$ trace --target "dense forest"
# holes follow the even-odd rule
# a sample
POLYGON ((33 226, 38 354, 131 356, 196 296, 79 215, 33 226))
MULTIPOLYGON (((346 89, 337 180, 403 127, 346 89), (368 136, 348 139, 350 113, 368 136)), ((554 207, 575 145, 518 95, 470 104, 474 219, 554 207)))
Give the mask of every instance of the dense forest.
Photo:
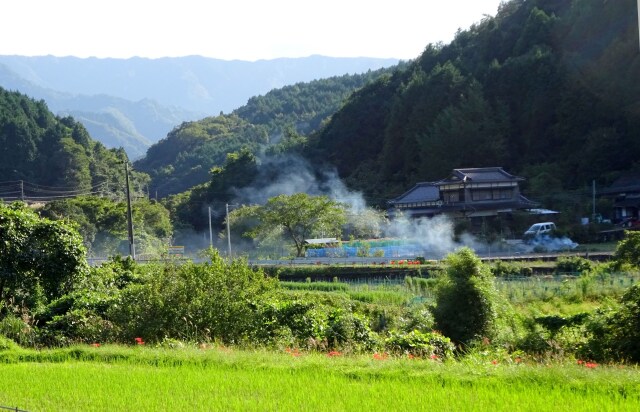
MULTIPOLYGON (((8 91, 0 87, 0 180, 0 196, 7 200, 13 198, 25 196, 45 200, 66 194, 93 193, 101 192, 122 196, 125 177, 124 163, 128 159, 123 149, 108 149, 100 143, 92 139, 83 125, 71 117, 59 117, 52 114, 44 101, 37 101, 17 92, 8 91), (16 193, 16 183, 21 182, 21 192, 16 193)), ((148 182, 148 178, 143 174, 133 172, 138 190, 148 182)))
POLYGON ((597 0, 513 0, 502 4, 495 17, 487 17, 466 31, 460 31, 450 45, 431 44, 408 68, 384 77, 354 94, 342 110, 332 117, 328 125, 310 139, 308 155, 317 162, 335 166, 351 187, 359 189, 376 199, 392 198, 417 182, 441 179, 453 168, 499 166, 528 179, 528 193, 535 198, 550 190, 578 189, 596 179, 599 184, 607 184, 621 173, 636 167, 640 152, 640 85, 640 60, 635 0, 605 2, 597 0))

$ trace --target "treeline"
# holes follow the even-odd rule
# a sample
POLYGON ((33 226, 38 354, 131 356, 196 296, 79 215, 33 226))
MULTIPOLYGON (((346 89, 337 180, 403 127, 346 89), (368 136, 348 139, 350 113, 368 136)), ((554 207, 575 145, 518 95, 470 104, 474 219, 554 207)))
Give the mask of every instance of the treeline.
POLYGON ((421 56, 407 68, 380 79, 352 95, 345 107, 332 117, 328 125, 310 139, 308 155, 318 163, 331 163, 351 186, 375 198, 387 199, 398 195, 417 182, 442 179, 452 168, 498 166, 527 178, 525 191, 534 198, 550 192, 582 188, 594 179, 604 186, 625 171, 638 167, 640 120, 638 105, 640 66, 635 1, 624 0, 613 3, 594 0, 559 1, 555 0, 512 0, 501 5, 496 17, 487 17, 467 30, 459 32, 449 45, 429 45, 421 56))
MULTIPOLYGON (((60 117, 53 115, 43 101, 36 101, 20 93, 6 90, 0 87, 0 168, 0 197, 16 198, 15 184, 10 194, 6 189, 9 184, 21 180, 36 185, 39 189, 38 200, 49 200, 69 194, 100 192, 123 196, 124 190, 126 153, 121 149, 107 149, 100 143, 92 139, 82 124, 70 117, 60 117)), ((133 172, 133 178, 136 188, 141 189, 148 181, 143 174, 133 172)))

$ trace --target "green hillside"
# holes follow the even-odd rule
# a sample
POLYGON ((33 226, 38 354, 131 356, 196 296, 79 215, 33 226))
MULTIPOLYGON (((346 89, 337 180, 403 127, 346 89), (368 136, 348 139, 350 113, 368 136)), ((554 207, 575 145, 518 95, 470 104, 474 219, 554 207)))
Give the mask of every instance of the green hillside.
MULTIPOLYGON (((29 200, 47 200, 81 194, 112 192, 121 197, 124 192, 124 169, 123 162, 128 159, 123 149, 107 149, 100 143, 93 140, 82 124, 70 117, 58 117, 52 114, 43 101, 37 101, 17 92, 13 92, 0 88, 0 170, 0 198, 7 200, 25 197, 29 200)), ((145 182, 144 175, 136 172, 135 176, 138 187, 145 182)))
POLYGON ((136 168, 152 175, 151 191, 162 197, 184 191, 195 185, 206 182, 209 178, 209 169, 224 165, 227 153, 246 148, 255 153, 265 148, 279 144, 288 132, 307 134, 317 130, 327 118, 340 109, 346 98, 354 91, 373 81, 384 73, 393 69, 381 69, 363 74, 338 76, 306 83, 301 83, 273 90, 265 95, 251 98, 246 104, 228 115, 222 114, 197 121, 184 123, 177 127, 164 138, 149 149, 146 156, 135 163, 136 168))
POLYGON ((605 185, 621 173, 636 167, 640 152, 640 63, 636 2, 632 0, 609 1, 591 0, 513 0, 503 4, 495 17, 486 17, 468 30, 459 32, 449 45, 430 45, 406 70, 399 70, 358 91, 322 130, 310 138, 308 154, 316 163, 333 165, 351 187, 381 201, 398 195, 417 182, 441 179, 453 168, 499 166, 528 179, 529 193, 535 197, 550 191, 580 188, 594 180, 605 185))

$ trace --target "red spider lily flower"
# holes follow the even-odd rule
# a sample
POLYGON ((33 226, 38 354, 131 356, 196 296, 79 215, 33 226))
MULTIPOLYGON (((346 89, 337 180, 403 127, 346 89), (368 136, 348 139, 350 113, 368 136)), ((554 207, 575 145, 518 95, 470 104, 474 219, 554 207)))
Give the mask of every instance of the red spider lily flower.
POLYGON ((515 363, 521 363, 522 359, 520 357, 516 357, 514 360, 515 363))
POLYGON ((138 337, 136 337, 135 340, 136 344, 139 345, 144 345, 145 343, 142 338, 138 337))
POLYGON ((408 353, 407 356, 408 359, 415 359, 418 358, 414 355, 410 353, 408 353))
POLYGON ((100 343, 93 343, 92 346, 95 347, 100 347, 101 346, 100 343))
POLYGON ((592 369, 597 367, 597 364, 596 363, 586 362, 585 365, 585 367, 592 369))
POLYGON ((584 363, 582 360, 577 360, 577 362, 580 366, 581 365, 584 363))
POLYGON ((430 358, 433 360, 438 360, 439 358, 436 354, 432 354, 431 356, 430 354, 430 358))
POLYGON ((495 360, 495 359, 490 362, 495 365, 498 364, 498 360, 495 360))
POLYGON ((332 351, 326 354, 328 355, 326 356, 331 357, 337 357, 342 355, 342 353, 337 351, 332 351))
POLYGON ((376 360, 385 360, 388 358, 388 354, 386 353, 374 353, 373 358, 376 360))
POLYGON ((294 357, 298 357, 302 355, 301 354, 298 349, 285 348, 285 352, 294 357))

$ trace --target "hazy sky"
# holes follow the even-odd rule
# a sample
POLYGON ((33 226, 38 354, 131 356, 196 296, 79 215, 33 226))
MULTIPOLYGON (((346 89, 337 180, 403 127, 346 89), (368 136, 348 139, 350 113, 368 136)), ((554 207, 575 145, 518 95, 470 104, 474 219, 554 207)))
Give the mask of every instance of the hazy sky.
POLYGON ((229 60, 233 59, 250 60, 308 56, 314 54, 339 57, 390 57, 408 59, 416 58, 428 43, 442 41, 448 44, 458 28, 466 29, 486 14, 494 16, 502 0, 327 0, 315 1, 293 0, 231 0, 225 1, 189 0, 0 0, 0 54, 111 57, 125 58, 134 56, 151 57, 198 55, 229 60))

